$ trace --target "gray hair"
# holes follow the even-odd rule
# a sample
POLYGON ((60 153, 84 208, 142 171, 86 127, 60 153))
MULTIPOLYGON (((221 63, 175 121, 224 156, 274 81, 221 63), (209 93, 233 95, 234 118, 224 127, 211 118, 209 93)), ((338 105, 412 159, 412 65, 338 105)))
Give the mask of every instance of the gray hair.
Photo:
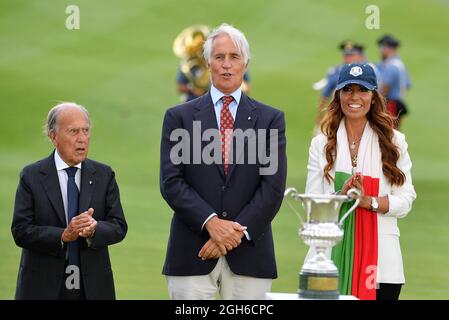
POLYGON ((44 132, 49 138, 51 132, 57 132, 59 124, 59 116, 62 111, 67 109, 70 108, 76 108, 80 110, 85 114, 89 124, 89 128, 91 125, 91 123, 88 111, 82 106, 73 102, 61 102, 55 106, 50 110, 48 114, 46 123, 44 127, 44 132))
POLYGON ((205 59, 208 64, 210 64, 211 57, 212 53, 212 45, 214 40, 221 34, 227 34, 231 39, 237 48, 241 53, 243 57, 245 64, 247 64, 250 58, 250 51, 249 44, 244 34, 239 30, 228 24, 224 23, 212 31, 212 33, 208 37, 203 46, 203 54, 205 59))

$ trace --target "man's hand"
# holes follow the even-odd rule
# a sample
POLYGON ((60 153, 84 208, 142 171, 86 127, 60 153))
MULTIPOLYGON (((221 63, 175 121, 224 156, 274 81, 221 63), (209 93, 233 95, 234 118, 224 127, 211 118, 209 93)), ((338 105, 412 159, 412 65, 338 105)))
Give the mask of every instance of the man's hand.
POLYGON ((233 221, 223 220, 215 216, 207 222, 205 226, 211 238, 219 247, 224 245, 228 252, 229 251, 237 247, 241 243, 241 239, 244 235, 243 231, 247 229, 238 223, 233 221))
POLYGON ((219 246, 211 239, 209 239, 199 252, 198 257, 202 259, 202 260, 211 259, 216 259, 227 254, 227 251, 224 245, 219 246))
POLYGON ((96 221, 92 218, 93 210, 91 207, 89 210, 78 215, 72 218, 72 219, 67 227, 64 231, 61 237, 62 241, 67 243, 68 242, 74 241, 78 239, 78 237, 82 235, 84 230, 86 230, 86 233, 92 233, 96 225, 96 221))
POLYGON ((89 238, 93 237, 97 223, 97 222, 92 216, 94 212, 94 210, 93 208, 89 208, 88 210, 79 215, 80 216, 84 215, 90 217, 91 224, 87 227, 80 231, 78 235, 81 237, 85 238, 89 238))

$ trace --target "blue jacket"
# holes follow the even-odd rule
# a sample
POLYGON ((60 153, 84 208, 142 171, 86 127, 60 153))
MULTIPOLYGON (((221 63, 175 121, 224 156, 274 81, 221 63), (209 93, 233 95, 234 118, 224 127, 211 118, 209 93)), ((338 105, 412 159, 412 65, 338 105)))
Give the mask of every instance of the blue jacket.
MULTIPOLYGON (((177 142, 170 141, 170 134, 175 129, 184 128, 193 136, 193 121, 201 121, 201 133, 210 128, 218 129, 213 103, 209 92, 198 98, 167 110, 163 124, 161 147, 160 187, 162 195, 174 212, 172 220, 163 274, 174 276, 204 275, 210 273, 217 263, 218 259, 200 260, 198 253, 209 238, 206 228, 202 228, 204 221, 213 213, 217 213, 219 218, 235 221, 246 227, 251 239, 243 238, 241 244, 225 256, 231 269, 235 274, 262 278, 276 278, 277 274, 271 226, 271 222, 280 208, 285 187, 287 165, 286 154, 285 122, 283 112, 254 100, 242 93, 235 120, 235 129, 278 129, 278 169, 273 175, 260 175, 259 169, 263 166, 258 159, 255 164, 230 164, 225 177, 222 164, 206 164, 202 161, 198 164, 173 164, 170 158, 170 150, 177 142)), ((209 143, 203 142, 202 147, 209 143)))

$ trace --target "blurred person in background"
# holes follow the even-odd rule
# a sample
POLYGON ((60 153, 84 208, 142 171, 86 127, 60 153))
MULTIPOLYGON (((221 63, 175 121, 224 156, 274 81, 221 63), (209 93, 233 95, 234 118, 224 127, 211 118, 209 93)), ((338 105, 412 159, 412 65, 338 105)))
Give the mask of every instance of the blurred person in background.
POLYGON ((408 113, 408 109, 404 99, 406 93, 411 87, 411 82, 406 68, 404 63, 400 58, 397 51, 400 45, 400 41, 390 35, 385 35, 378 40, 379 49, 382 61, 377 65, 382 81, 382 86, 380 87, 380 91, 387 100, 387 110, 395 120, 395 128, 399 128, 402 117, 408 113))

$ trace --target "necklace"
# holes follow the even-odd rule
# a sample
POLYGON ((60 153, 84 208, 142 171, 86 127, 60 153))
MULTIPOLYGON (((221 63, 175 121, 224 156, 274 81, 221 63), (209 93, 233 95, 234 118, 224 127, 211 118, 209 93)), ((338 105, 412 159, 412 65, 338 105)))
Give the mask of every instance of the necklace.
POLYGON ((354 138, 350 139, 350 135, 351 136, 349 128, 347 128, 348 132, 347 130, 348 141, 349 139, 351 141, 349 146, 350 148, 350 155, 352 168, 352 172, 354 175, 357 169, 357 163, 358 145, 362 137, 363 133, 363 131, 359 138, 354 138))
POLYGON ((352 165, 354 167, 358 166, 357 165, 357 154, 354 154, 351 159, 352 165))
POLYGON ((361 138, 357 139, 352 140, 350 147, 351 161, 353 171, 356 169, 357 165, 357 158, 358 154, 357 149, 356 150, 357 145, 361 139, 361 138))
POLYGON ((358 144, 358 142, 362 139, 360 138, 359 138, 355 140, 352 140, 350 147, 351 150, 355 150, 356 148, 356 144, 358 144))
POLYGON ((356 154, 351 157, 352 167, 352 174, 356 174, 355 173, 357 169, 357 154, 356 154))

